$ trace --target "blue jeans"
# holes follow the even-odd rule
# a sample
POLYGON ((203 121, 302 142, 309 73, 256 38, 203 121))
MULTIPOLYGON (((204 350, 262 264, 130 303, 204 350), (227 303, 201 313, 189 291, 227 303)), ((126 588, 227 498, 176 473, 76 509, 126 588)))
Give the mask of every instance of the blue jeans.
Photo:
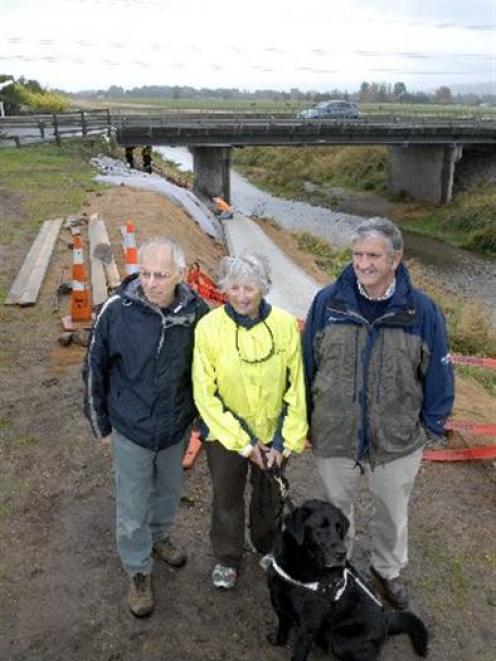
POLYGON ((153 544, 166 537, 173 523, 176 510, 181 496, 183 481, 182 461, 185 447, 186 437, 172 447, 158 451, 148 450, 131 441, 114 429, 112 435, 113 462, 116 488, 116 537, 118 553, 125 571, 131 576, 140 573, 147 574, 151 573, 153 563, 152 556, 153 544))

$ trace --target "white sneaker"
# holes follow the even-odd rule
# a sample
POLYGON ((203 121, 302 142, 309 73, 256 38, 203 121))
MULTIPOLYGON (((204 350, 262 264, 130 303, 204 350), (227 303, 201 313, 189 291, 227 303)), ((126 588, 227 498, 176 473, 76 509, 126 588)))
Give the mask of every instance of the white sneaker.
POLYGON ((216 588, 231 589, 233 588, 236 582, 237 578, 237 571, 235 568, 224 566, 220 564, 216 564, 213 570, 212 575, 212 580, 213 584, 216 588))
POLYGON ((274 556, 272 553, 268 553, 261 558, 259 562, 259 566, 261 567, 264 572, 267 572, 272 563, 274 556))

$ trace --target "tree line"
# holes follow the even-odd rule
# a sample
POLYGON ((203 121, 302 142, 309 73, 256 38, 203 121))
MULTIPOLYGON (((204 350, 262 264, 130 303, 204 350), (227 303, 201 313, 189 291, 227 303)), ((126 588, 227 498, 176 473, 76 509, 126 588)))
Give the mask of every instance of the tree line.
POLYGON ((198 88, 187 86, 149 85, 125 89, 121 86, 113 85, 107 89, 89 90, 77 93, 81 96, 98 96, 102 98, 127 98, 203 99, 240 100, 271 100, 277 102, 304 102, 315 103, 332 99, 352 100, 364 103, 378 103, 389 102, 430 104, 452 104, 457 103, 475 105, 484 102, 494 102, 492 95, 464 94, 456 94, 447 86, 441 86, 432 92, 425 92, 408 90, 406 84, 401 81, 391 83, 363 81, 357 91, 351 92, 335 88, 327 91, 302 91, 296 88, 286 91, 260 89, 253 91, 241 90, 237 88, 198 88))

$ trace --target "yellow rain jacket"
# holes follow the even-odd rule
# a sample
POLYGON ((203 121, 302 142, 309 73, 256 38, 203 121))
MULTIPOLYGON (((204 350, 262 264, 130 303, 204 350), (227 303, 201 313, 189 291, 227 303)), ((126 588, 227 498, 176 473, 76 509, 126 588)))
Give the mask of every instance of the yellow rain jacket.
POLYGON ((207 440, 218 440, 226 448, 248 457, 251 452, 253 439, 243 427, 242 419, 255 438, 265 444, 272 443, 286 455, 290 452, 301 452, 304 448, 307 431, 306 402, 300 338, 295 317, 281 309, 272 306, 266 319, 249 328, 238 325, 221 306, 207 314, 196 326, 193 371, 194 398, 198 409, 209 431, 207 440), (274 440, 278 435, 279 443, 274 440))

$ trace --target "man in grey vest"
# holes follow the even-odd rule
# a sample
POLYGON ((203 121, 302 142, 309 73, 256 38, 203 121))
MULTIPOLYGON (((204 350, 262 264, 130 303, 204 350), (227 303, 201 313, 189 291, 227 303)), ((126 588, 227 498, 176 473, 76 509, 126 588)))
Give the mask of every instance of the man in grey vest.
POLYGON ((412 286, 407 268, 402 262, 403 242, 401 233, 394 223, 382 218, 372 218, 359 225, 352 236, 352 263, 345 268, 336 281, 318 292, 310 309, 304 333, 304 355, 313 451, 329 502, 341 509, 350 520, 349 556, 353 545, 353 502, 361 475, 366 474, 374 508, 371 524, 372 546, 370 571, 385 599, 398 608, 407 608, 409 599, 407 581, 400 575, 408 560, 408 504, 426 441, 442 439, 444 422, 451 412, 454 398, 454 382, 444 318, 436 304, 424 293, 412 286))

